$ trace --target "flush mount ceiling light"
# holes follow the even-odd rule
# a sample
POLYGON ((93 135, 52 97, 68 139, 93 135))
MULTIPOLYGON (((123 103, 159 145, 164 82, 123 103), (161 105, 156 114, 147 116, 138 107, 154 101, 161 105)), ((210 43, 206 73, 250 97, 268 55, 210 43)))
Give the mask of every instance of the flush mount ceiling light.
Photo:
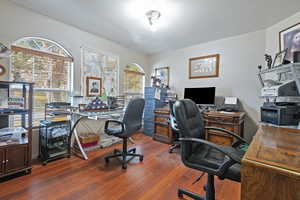
POLYGON ((150 27, 152 31, 156 31, 157 30, 157 26, 160 18, 161 17, 161 13, 159 11, 155 10, 151 10, 147 12, 146 11, 146 15, 148 19, 150 27))

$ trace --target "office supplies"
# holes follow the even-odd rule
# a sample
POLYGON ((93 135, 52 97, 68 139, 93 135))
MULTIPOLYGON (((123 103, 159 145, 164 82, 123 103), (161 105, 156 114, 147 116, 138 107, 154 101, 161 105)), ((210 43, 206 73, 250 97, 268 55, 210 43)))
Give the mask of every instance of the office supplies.
POLYGON ((225 97, 225 99, 224 104, 220 106, 217 108, 219 111, 234 112, 239 112, 240 110, 240 103, 237 97, 225 97))

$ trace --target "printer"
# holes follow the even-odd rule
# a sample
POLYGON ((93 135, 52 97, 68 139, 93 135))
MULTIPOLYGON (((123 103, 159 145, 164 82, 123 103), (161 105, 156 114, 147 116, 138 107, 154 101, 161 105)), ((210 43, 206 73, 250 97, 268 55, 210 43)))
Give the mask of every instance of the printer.
POLYGON ((283 65, 279 67, 259 72, 259 78, 263 86, 261 90, 261 97, 265 100, 261 108, 261 122, 268 123, 280 126, 298 126, 300 119, 300 94, 299 90, 300 82, 300 63, 298 64, 293 64, 283 65), (273 73, 272 76, 268 75, 268 73, 273 73), (273 77, 273 79, 269 78, 273 77))

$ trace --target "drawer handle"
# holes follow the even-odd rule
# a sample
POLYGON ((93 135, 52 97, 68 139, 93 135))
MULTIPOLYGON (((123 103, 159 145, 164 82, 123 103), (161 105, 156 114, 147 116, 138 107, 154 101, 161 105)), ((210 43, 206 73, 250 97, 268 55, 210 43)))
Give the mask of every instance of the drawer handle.
POLYGON ((6 160, 6 164, 8 161, 9 160, 6 160))

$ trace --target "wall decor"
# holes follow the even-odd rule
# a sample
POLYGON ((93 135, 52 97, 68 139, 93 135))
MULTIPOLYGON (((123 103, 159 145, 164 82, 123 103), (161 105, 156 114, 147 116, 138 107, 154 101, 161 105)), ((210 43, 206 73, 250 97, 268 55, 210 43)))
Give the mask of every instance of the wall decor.
POLYGON ((0 63, 0 76, 4 75, 6 72, 6 68, 2 65, 0 63))
POLYGON ((192 58, 189 59, 189 79, 206 78, 214 77, 218 77, 219 75, 220 55, 221 54, 216 54, 212 55, 200 57, 192 58))
POLYGON ((276 54, 273 64, 273 68, 276 67, 280 66, 280 65, 284 64, 284 62, 286 58, 288 50, 289 49, 286 49, 276 54))
POLYGON ((161 85, 168 86, 169 86, 170 72, 170 71, 169 67, 162 67, 160 68, 155 68, 155 78, 159 79, 161 81, 161 85))
POLYGON ((97 77, 86 77, 86 93, 87 91, 86 95, 87 97, 100 96, 102 95, 102 79, 97 77))
MULTIPOLYGON (((83 86, 86 79, 86 78, 90 76, 93 77, 97 77, 102 78, 102 83, 103 91, 106 95, 107 96, 117 96, 119 91, 118 92, 119 86, 119 58, 118 56, 114 56, 107 53, 103 53, 99 51, 84 47, 81 47, 82 61, 81 73, 83 86)), ((86 88, 82 87, 81 91, 83 95, 84 94, 87 94, 86 88)))
POLYGON ((300 23, 299 23, 281 31, 279 34, 279 38, 280 44, 279 42, 280 47, 280 51, 282 51, 286 49, 288 49, 287 51, 286 60, 293 61, 293 52, 298 51, 300 51, 300 23))

